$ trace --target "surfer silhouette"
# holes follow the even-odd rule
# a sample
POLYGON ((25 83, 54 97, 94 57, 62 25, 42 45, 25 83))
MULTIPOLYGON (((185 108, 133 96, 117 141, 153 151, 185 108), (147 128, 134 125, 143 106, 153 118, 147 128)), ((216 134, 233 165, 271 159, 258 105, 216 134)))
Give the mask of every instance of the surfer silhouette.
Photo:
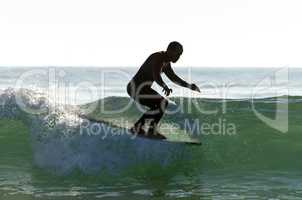
POLYGON ((161 77, 161 73, 165 73, 168 78, 173 82, 183 87, 189 88, 196 91, 200 92, 200 90, 196 84, 190 84, 185 81, 176 75, 172 68, 170 63, 176 63, 182 54, 183 52, 183 47, 179 42, 173 41, 168 46, 166 51, 156 52, 150 55, 137 72, 127 86, 127 92, 131 98, 140 104, 149 108, 138 120, 131 129, 132 132, 137 134, 144 135, 148 137, 163 139, 166 137, 159 133, 157 129, 158 128, 158 124, 164 113, 168 105, 168 100, 160 95, 154 90, 151 87, 154 81, 163 88, 163 91, 166 96, 168 96, 172 93, 172 89, 168 87, 161 77), (150 120, 149 130, 146 133, 143 128, 146 122, 146 120, 150 120))

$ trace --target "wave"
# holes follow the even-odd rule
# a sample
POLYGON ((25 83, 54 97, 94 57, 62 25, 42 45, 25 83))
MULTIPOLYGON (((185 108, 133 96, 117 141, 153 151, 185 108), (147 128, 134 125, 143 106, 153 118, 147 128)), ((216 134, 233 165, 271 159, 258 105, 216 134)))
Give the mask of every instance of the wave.
MULTIPOLYGON (((74 106, 70 106, 52 105, 43 94, 25 89, 18 90, 8 89, 3 92, 0 96, 2 104, 0 111, 0 115, 1 119, 9 119, 23 122, 30 131, 29 135, 32 148, 33 160, 36 166, 61 174, 68 174, 76 170, 79 170, 85 173, 107 173, 114 174, 138 165, 147 165, 150 163, 160 166, 165 166, 172 162, 179 160, 185 160, 187 156, 184 145, 164 142, 154 141, 142 138, 133 139, 131 135, 125 133, 121 135, 116 135, 113 128, 103 123, 103 130, 96 134, 85 133, 86 130, 93 129, 95 124, 87 120, 78 117, 78 108, 74 106), (109 133, 104 131, 109 129, 109 133)), ((8 152, 13 149, 7 149, 8 152)))
MULTIPOLYGON (((302 162, 299 158, 302 152, 300 141, 301 123, 300 117, 302 112, 301 97, 297 96, 285 96, 253 100, 215 99, 187 98, 180 97, 171 99, 177 105, 170 105, 161 125, 176 124, 181 129, 190 130, 193 137, 199 137, 204 144, 200 147, 194 147, 183 144, 154 141, 142 138, 133 139, 127 132, 119 132, 111 126, 104 124, 100 127, 91 121, 78 117, 79 112, 89 112, 89 116, 99 119, 108 119, 125 120, 132 122, 140 116, 140 109, 127 97, 110 97, 79 106, 59 105, 51 103, 44 94, 25 89, 16 90, 12 89, 7 89, 0 94, 0 120, 10 119, 17 123, 20 120, 29 131, 29 143, 33 150, 28 152, 36 166, 61 174, 69 174, 77 170, 87 174, 107 173, 111 174, 120 173, 135 169, 136 173, 151 166, 154 171, 164 170, 168 173, 185 172, 203 169, 233 168, 293 168, 298 169, 302 167, 302 162), (284 132, 260 119, 259 116, 274 119, 276 113, 281 113, 277 105, 288 104, 288 130, 284 132), (122 109, 125 109, 121 112, 115 112, 122 109)), ((11 147, 7 146, 7 152, 12 151, 14 147, 13 143, 17 143, 17 139, 6 141, 11 143, 11 147)), ((21 159, 16 156, 15 160, 21 159)))

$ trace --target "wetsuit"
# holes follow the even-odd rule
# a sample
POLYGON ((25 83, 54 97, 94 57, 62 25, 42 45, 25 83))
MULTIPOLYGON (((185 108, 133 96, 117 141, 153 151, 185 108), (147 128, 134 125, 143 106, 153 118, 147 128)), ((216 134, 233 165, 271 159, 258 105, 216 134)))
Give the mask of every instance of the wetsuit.
POLYGON ((158 52, 149 56, 132 79, 127 86, 127 91, 130 96, 137 102, 142 105, 146 106, 150 109, 135 123, 135 126, 143 126, 146 119, 151 119, 151 128, 155 128, 162 117, 166 108, 168 104, 168 101, 154 90, 151 87, 154 81, 155 81, 154 76, 154 69, 155 65, 162 65, 160 74, 170 67, 170 62, 164 62, 164 52, 158 52))

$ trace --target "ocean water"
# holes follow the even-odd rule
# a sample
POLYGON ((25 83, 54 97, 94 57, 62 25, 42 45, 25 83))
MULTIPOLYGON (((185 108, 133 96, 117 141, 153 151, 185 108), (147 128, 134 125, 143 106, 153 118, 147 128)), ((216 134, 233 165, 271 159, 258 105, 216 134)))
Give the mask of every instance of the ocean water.
MULTIPOLYGON (((65 67, 21 68, 0 67, 0 89, 5 89, 9 87, 18 88, 25 88, 46 93, 55 102, 73 105, 87 103, 110 96, 127 96, 125 87, 138 69, 133 67, 113 68, 99 68, 85 67, 79 68, 65 67)), ((179 87, 167 79, 165 75, 161 76, 173 90, 172 97, 180 96, 189 97, 234 99, 245 99, 271 97, 284 95, 297 96, 302 96, 301 88, 302 84, 301 78, 302 68, 289 68, 285 67, 281 68, 198 68, 183 67, 179 68, 175 68, 175 72, 181 77, 190 83, 196 83, 202 90, 202 94, 192 92, 187 89, 179 87)), ((152 87, 162 94, 159 86, 155 83, 152 87)))
MULTIPOLYGON (((97 119, 115 119, 131 123, 140 116, 140 109, 126 96, 125 87, 128 80, 135 72, 135 68, 22 68, 0 68, 0 199, 116 199, 302 199, 302 164, 301 157, 302 151, 301 138, 302 122, 301 118, 302 108, 301 79, 302 69, 294 68, 269 69, 249 68, 176 68, 177 73, 185 79, 197 83, 202 90, 201 94, 179 89, 174 83, 169 83, 174 91, 170 100, 176 103, 170 105, 162 121, 162 126, 175 125, 179 129, 190 130, 191 136, 202 140, 203 146, 191 146, 183 144, 149 140, 141 138, 132 138, 126 134, 114 134, 112 127, 107 125, 100 127, 93 123, 78 117, 77 112, 89 111, 89 115, 97 119)), ((160 88, 154 86, 160 93, 160 88)))

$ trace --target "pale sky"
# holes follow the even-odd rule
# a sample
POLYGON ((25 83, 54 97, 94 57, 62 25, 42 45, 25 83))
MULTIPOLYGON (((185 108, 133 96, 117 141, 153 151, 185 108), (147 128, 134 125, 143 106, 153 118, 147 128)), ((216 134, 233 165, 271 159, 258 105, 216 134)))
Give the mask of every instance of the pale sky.
POLYGON ((181 1, 175 0, 106 0, 0 0, 0 66, 136 66, 141 65, 148 55, 155 51, 164 50, 170 41, 176 40, 182 43, 184 47, 184 53, 176 66, 232 67, 302 67, 302 0, 185 0, 181 1))

